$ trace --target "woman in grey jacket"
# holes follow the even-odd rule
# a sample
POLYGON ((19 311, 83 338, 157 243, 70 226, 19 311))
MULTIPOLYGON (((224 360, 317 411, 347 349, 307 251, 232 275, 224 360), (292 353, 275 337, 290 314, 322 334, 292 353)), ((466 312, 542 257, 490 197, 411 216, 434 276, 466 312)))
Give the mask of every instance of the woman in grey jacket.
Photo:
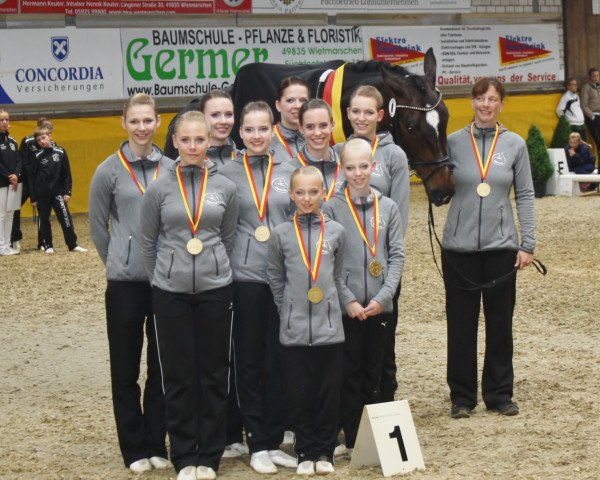
POLYGON ((126 466, 137 473, 156 468, 164 468, 168 466, 165 442, 166 433, 164 404, 153 316, 151 287, 144 267, 138 237, 140 225, 140 209, 145 190, 154 179, 165 174, 173 162, 151 142, 160 123, 152 97, 139 93, 126 102, 123 110, 122 125, 129 137, 116 152, 99 165, 93 177, 90 188, 89 205, 90 233, 99 255, 106 267, 107 285, 105 297, 113 405, 120 448, 126 466), (142 405, 140 405, 140 389, 138 382, 145 329, 147 345, 147 375, 142 405))
POLYGON ((447 376, 452 404, 451 418, 468 418, 477 403, 477 330, 481 298, 483 302, 486 330, 486 345, 482 384, 482 397, 488 409, 509 416, 519 414, 518 406, 512 401, 514 378, 512 360, 513 353, 512 322, 516 291, 516 270, 525 268, 532 262, 535 244, 534 197, 528 153, 525 142, 520 136, 507 130, 498 123, 498 117, 503 107, 505 89, 497 79, 490 77, 479 80, 472 88, 472 104, 474 119, 471 124, 449 136, 448 146, 454 170, 456 191, 450 206, 444 231, 442 262, 446 292, 446 310, 448 326, 448 357, 447 376), (510 191, 513 186, 520 227, 520 242, 510 201, 510 191))
POLYGON ((381 402, 381 373, 386 343, 386 330, 388 323, 393 322, 393 300, 403 268, 404 252, 402 223, 395 203, 370 186, 371 173, 375 167, 369 143, 362 139, 357 138, 347 141, 341 153, 341 167, 347 180, 333 198, 324 204, 323 211, 332 219, 345 226, 347 245, 343 261, 344 271, 344 287, 339 293, 343 315, 342 319, 345 333, 343 383, 341 410, 341 424, 345 434, 346 447, 351 450, 354 446, 364 405, 381 402))
POLYGON ((344 227, 332 220, 326 219, 320 209, 321 202, 325 196, 323 177, 317 167, 307 166, 296 169, 290 180, 290 196, 296 204, 297 212, 292 219, 280 224, 273 233, 269 246, 267 276, 281 320, 279 331, 289 419, 296 436, 294 447, 299 462, 297 475, 325 474, 334 472, 333 457, 339 425, 339 412, 344 335, 338 293, 342 287, 342 263, 345 241, 344 227))
MULTIPOLYGON (((404 237, 408 223, 409 193, 410 186, 408 162, 405 152, 399 146, 394 143, 391 133, 386 131, 378 131, 378 126, 384 115, 382 94, 374 87, 369 85, 364 85, 357 88, 351 95, 350 103, 346 113, 353 129, 353 135, 349 138, 360 137, 367 139, 371 144, 375 167, 371 176, 371 185, 377 189, 384 195, 395 202, 398 208, 404 237)), ((399 313, 398 304, 401 287, 400 281, 393 299, 393 316, 387 327, 387 339, 382 370, 380 391, 382 401, 393 401, 395 392, 397 388, 395 348, 396 331, 399 313)), ((344 144, 338 144, 334 148, 339 152, 344 144)))
POLYGON ((279 346, 277 339, 279 319, 266 277, 267 253, 267 243, 274 228, 285 221, 291 210, 288 192, 288 182, 293 169, 291 163, 272 153, 270 149, 273 133, 273 113, 266 102, 251 102, 243 108, 240 119, 240 135, 246 147, 246 151, 218 171, 235 183, 240 209, 235 235, 232 262, 234 285, 235 322, 233 328, 238 396, 249 449, 251 454, 250 465, 257 473, 271 474, 277 471, 277 466, 296 467, 296 460, 278 449, 283 440, 285 417, 279 346))
POLYGON ((304 146, 305 142, 303 135, 299 130, 299 114, 301 106, 308 101, 310 94, 310 90, 308 84, 300 78, 296 77, 286 77, 281 82, 278 89, 277 99, 275 103, 276 108, 281 116, 281 120, 274 128, 274 136, 272 141, 271 148, 273 155, 279 158, 283 161, 293 161, 298 152, 304 146))
POLYGON ((175 124, 173 141, 180 155, 174 166, 148 188, 141 207, 141 242, 146 271, 153 287, 153 301, 166 404, 166 419, 171 449, 171 459, 178 473, 177 480, 214 479, 225 447, 229 351, 232 314, 232 273, 229 261, 238 213, 238 204, 235 185, 217 172, 210 160, 205 160, 210 138, 208 123, 202 113, 191 111, 182 115, 175 124))

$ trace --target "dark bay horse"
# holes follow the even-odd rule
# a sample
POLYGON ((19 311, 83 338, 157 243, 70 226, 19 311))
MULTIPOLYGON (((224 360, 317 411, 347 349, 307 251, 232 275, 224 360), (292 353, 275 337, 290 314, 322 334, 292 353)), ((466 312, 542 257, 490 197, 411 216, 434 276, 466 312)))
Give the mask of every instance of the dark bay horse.
MULTIPOLYGON (((360 85, 373 85, 380 91, 384 99, 385 115, 378 129, 391 131, 395 142, 406 152, 410 166, 422 180, 431 202, 438 206, 449 202, 454 192, 454 185, 451 168, 447 154, 447 140, 446 131, 449 115, 440 92, 435 88, 436 70, 436 60, 432 50, 426 52, 424 63, 424 75, 415 74, 402 67, 379 61, 354 62, 345 64, 341 60, 312 65, 285 65, 258 63, 247 64, 240 68, 230 92, 234 101, 235 119, 239 118, 243 106, 251 100, 265 100, 276 114, 275 103, 278 85, 284 77, 297 76, 307 81, 311 88, 311 97, 326 98, 339 122, 344 127, 334 134, 335 141, 342 141, 353 132, 346 113, 351 93, 360 85)), ((239 127, 237 120, 231 136, 241 146, 238 134, 239 127)), ((167 155, 171 154, 170 133, 164 150, 167 155)), ((195 109, 194 101, 183 110, 195 109)))

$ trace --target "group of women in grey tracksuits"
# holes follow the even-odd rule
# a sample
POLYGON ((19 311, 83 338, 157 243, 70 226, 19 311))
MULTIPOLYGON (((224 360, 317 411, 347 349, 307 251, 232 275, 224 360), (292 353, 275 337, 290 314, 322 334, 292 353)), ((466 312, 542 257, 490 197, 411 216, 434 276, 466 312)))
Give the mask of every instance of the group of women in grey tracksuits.
MULTIPOLYGON (((257 473, 275 473, 278 466, 295 467, 298 474, 331 473, 338 432, 343 428, 347 447, 353 449, 363 405, 393 399, 396 383, 394 344, 400 279, 404 262, 404 239, 408 209, 408 167, 405 153, 392 142, 390 133, 375 133, 381 113, 381 95, 372 87, 358 87, 347 111, 356 136, 344 146, 328 147, 334 123, 328 105, 308 98, 308 88, 300 79, 287 79, 277 103, 283 122, 275 131, 271 109, 263 102, 250 102, 240 114, 240 135, 246 148, 238 152, 228 139, 233 120, 218 121, 193 110, 176 119, 172 142, 180 155, 173 163, 151 141, 161 121, 149 96, 134 95, 124 108, 123 123, 130 139, 97 168, 90 191, 90 221, 92 236, 107 270, 106 304, 114 411, 121 450, 126 465, 135 472, 168 466, 164 433, 169 432, 171 460, 181 480, 214 479, 225 448, 231 441, 227 404, 233 368, 236 374, 237 397, 252 467, 257 473), (144 327, 148 341, 148 373, 142 409, 138 381, 144 327), (286 427, 294 430, 296 459, 279 450, 286 427)), ((213 98, 231 100, 220 91, 213 98)))

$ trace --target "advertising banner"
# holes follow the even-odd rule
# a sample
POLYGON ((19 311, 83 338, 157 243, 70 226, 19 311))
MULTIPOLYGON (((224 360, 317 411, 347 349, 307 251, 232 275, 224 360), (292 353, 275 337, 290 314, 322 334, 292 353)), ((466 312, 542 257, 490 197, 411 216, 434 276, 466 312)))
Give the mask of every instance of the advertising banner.
POLYGON ((402 65, 412 71, 421 72, 424 55, 428 48, 433 47, 437 62, 437 84, 443 86, 470 85, 483 76, 494 76, 507 83, 533 83, 562 81, 563 73, 560 67, 559 36, 557 25, 453 25, 430 27, 362 27, 365 54, 372 58, 402 65))
POLYGON ((353 27, 329 27, 222 28, 174 29, 121 29, 121 39, 124 68, 124 97, 141 92, 157 96, 181 96, 200 95, 215 89, 225 88, 232 84, 240 67, 248 63, 259 62, 287 64, 317 63, 338 59, 349 61, 363 60, 364 56, 360 29, 353 27))
POLYGON ((202 14, 225 13, 251 13, 251 0, 180 0, 176 1, 164 0, 146 0, 142 1, 136 0, 20 0, 20 13, 57 13, 72 16, 76 15, 105 14, 202 14))
POLYGON ((0 0, 0 14, 14 14, 18 13, 18 0, 0 0))
POLYGON ((2 61, 0 72, 0 104, 86 101, 122 98, 123 92, 121 51, 119 29, 89 29, 77 30, 72 28, 55 29, 0 30, 0 57, 2 61))
POLYGON ((252 12, 262 14, 315 13, 326 13, 330 14, 343 13, 392 13, 396 14, 413 13, 469 13, 471 9, 471 0, 465 0, 252 0, 252 12))

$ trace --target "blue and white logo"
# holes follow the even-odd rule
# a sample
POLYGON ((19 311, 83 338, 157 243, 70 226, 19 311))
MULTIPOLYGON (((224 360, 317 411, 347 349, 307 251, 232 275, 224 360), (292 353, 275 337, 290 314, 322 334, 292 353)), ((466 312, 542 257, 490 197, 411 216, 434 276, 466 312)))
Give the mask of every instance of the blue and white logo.
POLYGON ((51 37, 51 51, 54 58, 60 62, 64 61, 68 57, 69 53, 69 38, 65 36, 58 37, 51 37))

